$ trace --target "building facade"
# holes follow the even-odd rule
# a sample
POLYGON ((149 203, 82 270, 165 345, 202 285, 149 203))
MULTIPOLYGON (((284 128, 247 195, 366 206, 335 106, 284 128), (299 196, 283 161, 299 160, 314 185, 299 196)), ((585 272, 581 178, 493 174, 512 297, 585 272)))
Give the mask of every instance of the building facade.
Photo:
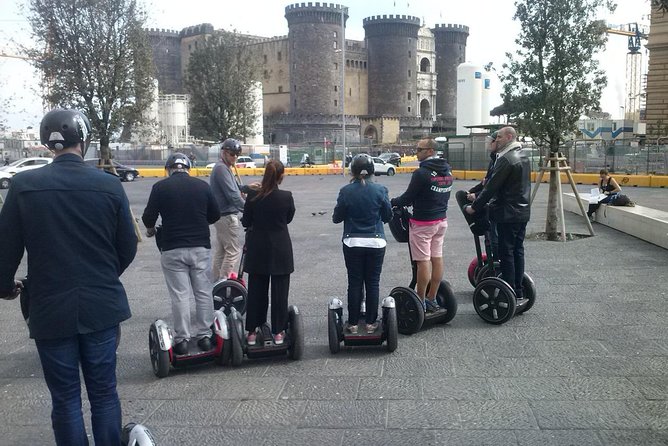
MULTIPOLYGON (((348 7, 336 4, 312 2, 286 5, 285 16, 288 26, 288 36, 266 38, 248 35, 248 47, 260 65, 259 79, 262 83, 263 125, 266 143, 284 144, 319 141, 338 143, 342 140, 342 115, 346 116, 346 141, 350 144, 396 143, 430 133, 435 126, 444 131, 454 131, 456 111, 457 65, 464 62, 468 26, 439 23, 433 30, 422 25, 420 18, 404 15, 371 16, 363 20, 365 39, 361 41, 342 38, 348 18, 348 7)), ((161 94, 185 94, 183 79, 190 53, 197 50, 198 42, 217 31, 209 24, 200 24, 180 31, 148 30, 161 94)))

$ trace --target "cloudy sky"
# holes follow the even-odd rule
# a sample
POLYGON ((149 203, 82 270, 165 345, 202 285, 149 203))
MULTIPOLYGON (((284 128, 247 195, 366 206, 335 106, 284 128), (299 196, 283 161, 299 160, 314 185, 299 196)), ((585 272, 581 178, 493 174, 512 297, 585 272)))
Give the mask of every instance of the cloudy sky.
MULTIPOLYGON (((514 11, 514 0, 440 0, 367 0, 343 3, 350 8, 346 29, 346 38, 364 40, 362 21, 365 17, 382 14, 405 14, 419 17, 428 27, 440 23, 455 23, 469 26, 470 32, 467 44, 467 61, 482 64, 493 62, 493 66, 500 68, 505 60, 505 53, 514 51, 514 40, 519 27, 512 19, 514 11)), ((295 2, 275 0, 140 0, 146 7, 149 14, 148 27, 179 30, 185 27, 201 23, 212 23, 215 28, 235 29, 241 32, 271 37, 287 34, 288 29, 284 14, 285 6, 295 2)), ((38 125, 42 112, 35 72, 26 61, 0 57, 0 99, 11 99, 11 107, 0 111, 0 118, 4 118, 12 129, 38 125)), ((623 36, 611 35, 605 51, 600 56, 602 66, 607 72, 609 81, 602 100, 602 108, 617 118, 621 116, 624 103, 625 71, 627 39, 623 36)), ((27 4, 27 0, 0 0, 0 51, 13 53, 12 40, 30 41, 30 29, 21 12, 21 6, 27 4)), ((605 18, 609 24, 623 24, 631 22, 648 22, 647 17, 650 11, 649 0, 618 0, 618 7, 614 14, 605 18)), ((643 57, 646 63, 646 50, 643 49, 643 57)))

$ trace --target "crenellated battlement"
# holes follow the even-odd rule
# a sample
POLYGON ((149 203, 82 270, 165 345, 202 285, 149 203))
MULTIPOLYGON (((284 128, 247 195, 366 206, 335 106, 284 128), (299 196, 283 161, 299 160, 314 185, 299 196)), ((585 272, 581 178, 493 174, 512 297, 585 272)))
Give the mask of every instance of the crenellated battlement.
POLYGON ((340 25, 342 12, 344 16, 344 22, 348 17, 348 8, 342 5, 330 3, 309 2, 289 5, 285 9, 285 18, 287 19, 289 27, 298 24, 317 24, 340 25))
POLYGON ((440 32, 453 32, 464 33, 469 34, 469 27, 465 25, 459 24, 436 24, 434 29, 433 27, 431 31, 435 33, 440 32))
POLYGON ((149 35, 153 36, 166 37, 179 37, 179 31, 175 30, 166 29, 158 28, 147 28, 146 31, 149 35))
POLYGON ((179 35, 182 37, 188 37, 207 34, 214 34, 214 28, 212 24, 208 23, 203 23, 201 24, 192 26, 185 28, 181 30, 179 35))
POLYGON ((399 24, 420 25, 421 21, 418 17, 406 15, 380 15, 368 17, 363 19, 363 26, 365 27, 369 24, 390 23, 399 24))
POLYGON ((287 13, 299 10, 305 10, 334 11, 340 14, 342 9, 344 9, 344 14, 348 14, 348 8, 343 5, 331 3, 309 2, 303 2, 301 3, 297 3, 286 6, 285 11, 287 15, 287 13))

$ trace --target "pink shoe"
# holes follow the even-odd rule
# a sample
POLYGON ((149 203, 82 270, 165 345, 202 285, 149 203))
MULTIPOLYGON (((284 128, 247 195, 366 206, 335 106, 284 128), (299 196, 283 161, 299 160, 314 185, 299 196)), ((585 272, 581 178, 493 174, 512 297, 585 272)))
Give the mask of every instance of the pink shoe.
POLYGON ((251 332, 250 331, 248 335, 247 336, 247 345, 253 346, 256 345, 256 336, 257 336, 255 331, 251 332))
POLYGON ((281 345, 283 344, 285 335, 284 332, 279 332, 281 333, 274 334, 273 337, 274 343, 277 345, 281 345))
POLYGON ((237 280, 237 274, 235 272, 231 272, 229 275, 228 279, 231 280, 237 280))

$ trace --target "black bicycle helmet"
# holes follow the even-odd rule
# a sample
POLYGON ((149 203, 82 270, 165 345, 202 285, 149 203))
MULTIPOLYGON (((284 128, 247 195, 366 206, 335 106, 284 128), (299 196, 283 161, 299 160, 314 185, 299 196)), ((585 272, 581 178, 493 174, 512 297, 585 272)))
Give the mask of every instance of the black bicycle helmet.
POLYGON ((169 157, 166 162, 165 167, 167 169, 191 169, 191 162, 189 158, 185 154, 178 152, 176 152, 169 157))
POLYGON ((230 152, 233 154, 237 155, 241 154, 242 150, 241 144, 238 140, 231 138, 227 138, 229 139, 224 140, 221 147, 221 150, 225 150, 230 152))
POLYGON ((369 176, 374 174, 374 164, 372 158, 367 154, 359 154, 353 157, 350 168, 352 175, 356 177, 362 175, 369 176))
POLYGON ((82 142, 82 156, 85 155, 90 143, 92 130, 90 122, 87 117, 77 110, 69 109, 55 109, 48 112, 43 118, 40 125, 40 142, 52 150, 60 150, 72 147, 82 142))

